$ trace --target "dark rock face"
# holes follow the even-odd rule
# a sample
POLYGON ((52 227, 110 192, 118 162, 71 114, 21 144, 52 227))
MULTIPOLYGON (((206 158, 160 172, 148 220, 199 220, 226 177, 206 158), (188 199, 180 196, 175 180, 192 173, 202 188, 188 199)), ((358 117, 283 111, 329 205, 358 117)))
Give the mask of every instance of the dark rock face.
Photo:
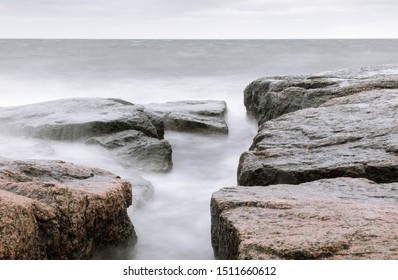
POLYGON ((213 194, 211 203, 212 225, 212 243, 216 257, 220 259, 372 259, 398 259, 398 183, 378 184, 364 179, 339 178, 335 179, 326 179, 298 185, 274 185, 266 187, 245 187, 225 188, 213 194))
POLYGON ((109 150, 119 159, 121 164, 125 166, 132 167, 139 170, 162 171, 168 171, 172 166, 172 148, 168 141, 164 140, 159 140, 155 138, 146 136, 144 133, 133 130, 127 130, 110 135, 100 136, 90 138, 86 143, 93 144, 97 144, 109 150))
POLYGON ((341 98, 333 99, 317 108, 311 108, 284 115, 274 120, 269 121, 262 124, 250 150, 241 156, 238 173, 238 180, 240 185, 266 185, 282 183, 295 184, 325 178, 348 177, 363 177, 379 182, 398 182, 398 116, 397 112, 398 100, 398 90, 377 90, 353 95, 341 98))
POLYGON ((391 89, 398 88, 398 66, 395 65, 391 66, 377 66, 323 73, 316 75, 309 75, 289 76, 262 78, 255 81, 248 85, 244 93, 244 102, 249 114, 258 118, 261 125, 264 122, 278 117, 284 114, 306 108, 316 107, 333 98, 346 96, 365 91, 380 89, 391 89))
POLYGON ((145 111, 142 107, 118 99, 84 98, 81 99, 67 99, 22 106, 0 109, 0 124, 2 131, 17 135, 24 135, 47 139, 69 141, 80 141, 100 144, 104 147, 108 148, 117 155, 127 152, 129 156, 123 158, 131 160, 131 165, 138 165, 144 168, 149 161, 148 169, 152 171, 157 170, 164 171, 172 166, 171 148, 169 144, 164 138, 164 125, 162 119, 155 115, 145 111), (135 141, 126 141, 125 134, 134 134, 135 141), (121 133, 124 138, 117 142, 116 138, 121 133), (119 145, 119 149, 115 149, 115 145, 119 145), (138 162, 143 159, 142 165, 138 162))
MULTIPOLYGON (((382 183, 398 181, 398 113, 398 89, 363 91, 368 89, 380 87, 398 87, 398 78, 395 74, 387 75, 388 71, 392 71, 397 68, 374 67, 355 71, 342 71, 321 76, 308 81, 294 77, 281 78, 273 87, 296 91, 300 90, 302 94, 292 93, 286 94, 281 97, 281 93, 274 94, 275 90, 265 90, 260 94, 263 98, 258 102, 248 102, 248 111, 257 109, 260 119, 258 132, 249 151, 242 154, 238 169, 238 184, 244 185, 297 184, 324 178, 349 177, 363 177, 382 183), (301 85, 300 89, 292 86, 293 81, 301 85), (329 85, 332 79, 339 79, 334 85, 329 85), (285 110, 286 105, 290 108, 285 110)), ((248 87, 259 86, 264 82, 260 80, 248 87)))
POLYGON ((127 209, 132 203, 131 184, 108 172, 98 169, 78 166, 60 161, 0 161, 0 259, 86 259, 92 256, 94 248, 116 246, 133 242, 136 238, 133 226, 127 214, 127 209))
POLYGON ((178 101, 174 102, 170 102, 159 104, 149 104, 145 106, 146 110, 145 111, 156 115, 163 119, 165 125, 165 129, 183 132, 217 133, 224 134, 228 134, 228 127, 224 119, 227 109, 226 103, 223 101, 178 101))

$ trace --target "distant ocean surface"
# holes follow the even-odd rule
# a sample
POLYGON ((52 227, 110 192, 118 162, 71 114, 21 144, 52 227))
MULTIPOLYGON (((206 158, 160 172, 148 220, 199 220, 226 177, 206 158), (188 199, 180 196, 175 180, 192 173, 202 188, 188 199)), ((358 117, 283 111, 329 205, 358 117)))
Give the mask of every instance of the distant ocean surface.
POLYGON ((219 89, 233 87, 235 83, 240 87, 238 93, 229 92, 228 95, 240 94, 247 83, 262 76, 313 73, 321 71, 336 70, 342 68, 394 63, 398 63, 398 40, 219 40, 0 40, 0 82, 1 106, 73 96, 103 96, 116 95, 134 100, 138 98, 143 101, 151 101, 184 98, 204 98, 224 96, 219 89))
MULTIPOLYGON (((225 100, 229 106, 227 120, 230 132, 228 137, 173 133, 168 132, 165 137, 172 144, 174 167, 169 174, 141 174, 144 178, 152 182, 155 194, 139 208, 129 211, 139 238, 136 246, 123 251, 117 258, 138 259, 213 259, 210 238, 210 203, 211 193, 221 188, 236 185, 236 171, 240 154, 249 148, 256 131, 256 124, 246 118, 242 92, 248 83, 263 76, 316 73, 331 70, 383 64, 398 64, 398 40, 147 40, 12 40, 0 39, 0 107, 26 104, 63 98, 80 97, 108 97, 121 98, 137 104, 178 100, 225 100)), ((46 142, 25 138, 11 140, 6 136, 2 136, 0 130, 0 156, 18 159, 33 158, 60 159, 107 169, 128 179, 133 170, 125 169, 110 159, 107 154, 101 154, 82 145, 69 143, 46 142)), ((140 199, 141 193, 135 192, 134 199, 140 199)))

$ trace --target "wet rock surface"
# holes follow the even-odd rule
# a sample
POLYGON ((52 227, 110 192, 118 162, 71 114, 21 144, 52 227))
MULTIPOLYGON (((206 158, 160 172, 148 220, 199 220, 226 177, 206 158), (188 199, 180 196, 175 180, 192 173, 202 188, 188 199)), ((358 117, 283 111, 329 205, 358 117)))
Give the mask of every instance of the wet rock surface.
POLYGON ((146 114, 140 106, 130 105, 117 100, 112 100, 100 98, 78 98, 74 99, 65 99, 33 104, 21 106, 4 108, 0 108, 0 123, 5 131, 9 131, 13 134, 19 134, 48 139, 69 141, 85 139, 89 137, 110 134, 126 130, 134 130, 143 132, 146 136, 162 139, 164 135, 162 124, 160 120, 154 121, 157 116, 146 114))
POLYGON ((132 192, 130 183, 121 179, 109 172, 98 169, 79 166, 61 161, 35 161, 0 161, 0 259, 86 259, 92 256, 94 249, 105 248, 127 244, 134 243, 136 238, 133 226, 127 214, 127 208, 132 204, 132 192))
POLYGON ((225 121, 225 116, 227 111, 227 107, 225 101, 211 101, 207 100, 203 101, 191 101, 180 101, 161 103, 154 103, 146 105, 145 104, 146 112, 152 113, 162 118, 165 124, 165 129, 183 132, 216 133, 223 134, 228 134, 228 127, 225 121))
POLYGON ((211 203, 212 225, 212 243, 216 257, 220 259, 398 259, 398 183, 378 184, 365 179, 338 178, 336 179, 326 179, 298 185, 274 185, 266 187, 243 187, 225 188, 213 194, 211 203))
POLYGON ((3 133, 7 132, 13 135, 23 135, 45 139, 64 141, 78 141, 99 144, 103 147, 108 148, 116 156, 127 154, 120 159, 127 160, 126 164, 140 166, 143 170, 147 166, 149 171, 166 171, 172 166, 172 160, 170 144, 164 138, 164 125, 162 119, 153 114, 144 111, 143 106, 138 106, 122 100, 116 99, 90 98, 82 98, 78 99, 66 99, 15 107, 0 108, 0 124, 3 133), (119 136, 123 138, 117 140, 119 136))
POLYGON ((248 112, 259 117, 259 130, 249 151, 241 155, 238 170, 238 185, 266 185, 282 183, 295 184, 325 178, 348 177, 364 177, 381 183, 398 181, 398 109, 398 82, 398 66, 380 66, 349 70, 345 70, 316 75, 279 77, 259 79, 248 86, 245 91, 245 102, 248 112))
POLYGON ((211 205, 212 217, 212 243, 216 257, 223 259, 398 259, 397 227, 398 199, 398 66, 380 66, 310 75, 264 78, 253 82, 245 90, 245 103, 248 113, 258 119, 259 129, 249 150, 241 155, 238 170, 238 183, 241 187, 223 189, 213 194, 211 205))
POLYGON ((172 166, 172 152, 170 144, 164 138, 164 129, 186 132, 228 134, 228 127, 224 119, 227 109, 225 101, 179 101, 160 104, 137 105, 120 99, 112 98, 108 99, 100 98, 78 98, 74 99, 66 99, 14 107, 0 108, 0 125, 2 132, 11 135, 24 136, 61 141, 76 141, 99 145, 107 149, 122 162, 124 166, 136 167, 140 170, 149 171, 168 171, 172 166))
POLYGON ((238 181, 240 185, 266 185, 282 183, 295 184, 324 178, 347 177, 363 177, 382 183, 398 181, 398 90, 374 90, 331 100, 316 108, 311 108, 284 115, 276 119, 266 122, 261 125, 250 150, 241 155, 238 173, 238 181))
POLYGON ((168 141, 149 137, 142 133, 134 130, 128 130, 109 135, 93 137, 87 140, 87 144, 97 144, 109 150, 118 160, 122 166, 128 167, 132 167, 138 170, 161 171, 168 171, 172 166, 172 148, 168 141))
POLYGON ((318 106, 333 98, 346 96, 365 91, 381 89, 394 89, 398 88, 398 65, 392 65, 390 66, 376 66, 322 73, 313 75, 307 75, 285 76, 261 78, 253 82, 247 86, 244 92, 244 102, 248 113, 253 116, 259 119, 260 126, 264 122, 278 117, 284 114, 303 109, 318 106))

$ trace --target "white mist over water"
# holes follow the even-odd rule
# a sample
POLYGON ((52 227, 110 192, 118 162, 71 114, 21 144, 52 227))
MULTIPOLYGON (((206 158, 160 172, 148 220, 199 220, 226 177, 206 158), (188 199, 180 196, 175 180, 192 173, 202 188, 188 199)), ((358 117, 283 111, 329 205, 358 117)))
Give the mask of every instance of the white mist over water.
MULTIPOLYGON (((116 91, 103 87, 91 91, 97 95, 90 95, 90 91, 81 96, 119 97, 128 101, 144 103, 188 99, 219 99, 226 100, 228 104, 227 122, 230 130, 229 135, 205 135, 186 133, 166 132, 165 138, 171 143, 173 150, 173 170, 165 174, 141 174, 145 179, 150 181, 155 188, 153 196, 142 206, 128 209, 138 236, 138 242, 135 248, 130 248, 117 257, 137 259, 213 259, 210 237, 210 199, 211 193, 223 187, 236 185, 236 173, 238 158, 243 151, 248 148, 256 130, 256 124, 246 120, 242 97, 242 88, 240 84, 224 86, 225 81, 210 79, 206 81, 184 81, 184 85, 179 87, 160 85, 142 86, 142 98, 128 96, 127 92, 123 94, 108 94, 116 91), (170 94, 160 95, 160 91, 170 94), (215 94, 209 94, 210 89, 215 94)), ((122 168, 105 149, 77 143, 64 143, 26 138, 15 139, 4 135, 0 140, 0 156, 19 159, 39 158, 44 159, 58 159, 79 164, 103 168, 131 181, 133 185, 134 200, 147 200, 153 189, 136 189, 136 171, 122 168)), ((67 97, 77 93, 63 88, 54 99, 67 97)), ((24 103, 27 99, 13 99, 9 97, 8 102, 12 104, 24 103)), ((39 91, 43 92, 42 83, 39 91)), ((44 99, 46 95, 38 96, 44 99)), ((52 87, 44 92, 49 92, 52 87)), ((31 88, 31 92, 36 90, 31 88)))
POLYGON ((249 82, 263 76, 308 73, 377 64, 398 63, 398 40, 332 40, 212 41, 195 41, 75 40, 0 40, 0 107, 26 104, 63 98, 82 97, 92 97, 119 98, 139 104, 180 100, 226 100, 228 107, 227 120, 230 132, 228 136, 200 135, 186 133, 166 132, 165 138, 172 144, 174 166, 170 173, 162 174, 139 174, 152 183, 153 188, 133 170, 124 168, 103 148, 76 143, 65 143, 20 137, 16 138, 0 134, 0 156, 16 159, 57 159, 105 169, 133 182, 135 206, 128 210, 138 235, 138 242, 134 248, 126 248, 115 258, 146 259, 212 259, 213 255, 210 239, 210 203, 211 193, 221 188, 236 185, 236 173, 240 154, 249 148, 256 131, 256 124, 246 119, 245 109, 243 105, 243 90, 249 82))
MULTIPOLYGON (((37 81, 21 83, 13 89, 16 94, 6 96, 2 105, 17 105, 68 97, 117 97, 135 103, 163 102, 177 100, 225 100, 228 106, 227 121, 229 128, 229 135, 205 135, 188 133, 166 132, 165 137, 173 147, 173 168, 171 172, 164 174, 149 173, 140 175, 153 184, 154 190, 141 182, 137 188, 137 171, 124 168, 103 148, 76 143, 65 143, 34 139, 24 137, 16 140, 9 136, 0 137, 0 156, 15 159, 57 159, 84 165, 98 167, 112 172, 132 182, 134 199, 136 207, 130 207, 129 212, 138 236, 138 242, 134 248, 128 248, 116 256, 117 258, 138 259, 213 259, 210 236, 210 198, 212 193, 223 187, 236 185, 236 172, 239 156, 250 144, 256 130, 256 124, 246 119, 242 93, 245 83, 212 78, 204 79, 200 78, 169 81, 130 81, 126 83, 104 85, 87 88, 70 88, 66 85, 52 81, 46 83, 37 81), (139 94, 132 94, 135 87, 139 88, 139 94), (35 95, 30 98, 24 92, 29 92, 35 95)), ((113 256, 106 255, 97 257, 113 258, 113 256)))

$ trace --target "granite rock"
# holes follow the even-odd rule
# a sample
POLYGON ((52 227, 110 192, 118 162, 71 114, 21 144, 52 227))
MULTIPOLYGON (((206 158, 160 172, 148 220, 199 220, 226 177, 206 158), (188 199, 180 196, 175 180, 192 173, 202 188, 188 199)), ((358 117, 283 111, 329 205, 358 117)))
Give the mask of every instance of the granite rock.
POLYGON ((262 123, 250 149, 241 156, 238 169, 238 184, 246 185, 297 184, 324 178, 349 177, 364 177, 380 183, 394 182, 398 181, 398 90, 375 90, 357 93, 344 97, 331 99, 316 108, 309 108, 296 111, 262 123))
POLYGON ((212 243, 216 257, 220 259, 341 259, 347 260, 356 259, 378 260, 389 259, 398 259, 398 183, 380 184, 364 179, 342 178, 335 179, 325 179, 297 185, 275 185, 264 187, 241 187, 225 188, 213 194, 211 202, 212 226, 211 224, 212 243))
POLYGON ((272 120, 265 122, 261 125, 249 151, 241 155, 238 171, 238 184, 245 185, 295 184, 324 178, 347 177, 363 177, 382 183, 398 181, 398 116, 397 112, 398 104, 398 90, 373 90, 331 99, 316 108, 308 108, 284 115, 272 120))
POLYGON ((390 65, 388 66, 375 66, 329 72, 312 75, 281 76, 261 78, 249 84, 244 91, 244 101, 248 114, 259 119, 260 126, 264 122, 278 117, 284 114, 310 107, 317 107, 323 103, 333 98, 355 94, 360 92, 381 89, 398 89, 398 65, 390 65))
POLYGON ((136 237, 134 228, 127 214, 127 208, 132 204, 132 191, 130 183, 111 173, 100 169, 79 166, 61 161, 48 161, 33 160, 29 161, 0 161, 0 259, 86 259, 91 257, 95 249, 130 244, 134 244, 136 237))

